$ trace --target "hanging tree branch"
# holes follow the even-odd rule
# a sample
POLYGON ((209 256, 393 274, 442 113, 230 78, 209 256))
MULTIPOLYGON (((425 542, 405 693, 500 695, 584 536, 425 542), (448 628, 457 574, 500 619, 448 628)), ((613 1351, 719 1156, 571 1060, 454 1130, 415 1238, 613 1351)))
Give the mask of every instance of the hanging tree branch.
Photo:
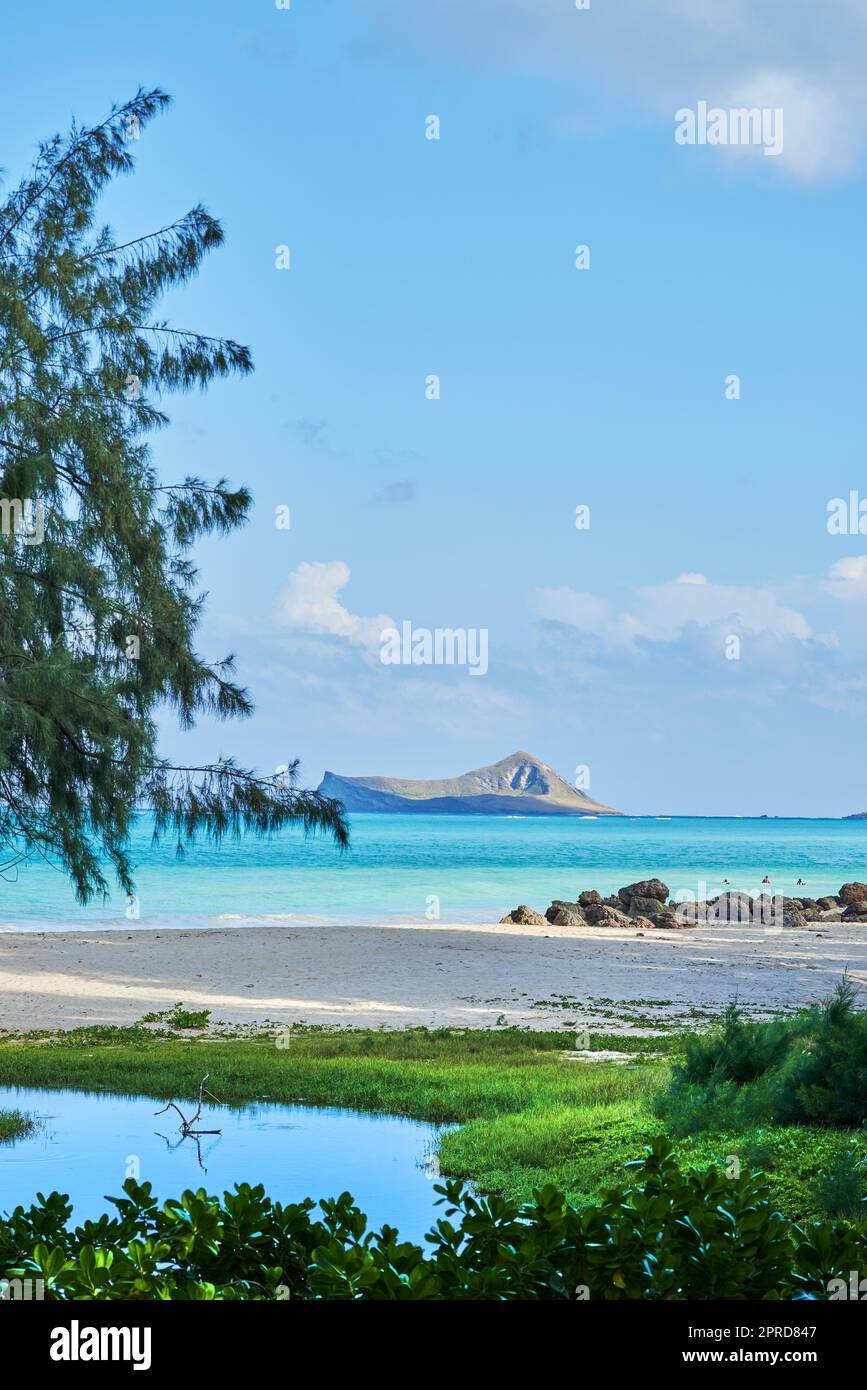
POLYGON ((295 761, 287 778, 259 774, 226 757, 191 766, 163 758, 156 742, 156 714, 167 707, 188 728, 203 714, 247 718, 253 707, 249 694, 234 681, 232 659, 208 663, 194 647, 203 604, 189 550, 199 536, 231 533, 247 520, 252 502, 247 489, 191 476, 179 483, 162 484, 150 459, 148 436, 168 420, 153 401, 174 391, 203 388, 218 377, 252 371, 249 349, 233 340, 173 327, 159 318, 159 298, 191 279, 224 237, 218 221, 200 205, 159 229, 122 241, 96 222, 97 199, 111 178, 133 171, 133 140, 169 102, 159 90, 139 93, 97 125, 54 137, 41 145, 32 174, 0 204, 0 500, 39 499, 44 536, 0 534, 0 850, 7 858, 36 853, 65 869, 81 902, 108 891, 105 860, 126 893, 134 890, 128 838, 138 806, 153 807, 157 835, 175 831, 179 850, 197 835, 269 834, 292 823, 347 844, 348 832, 341 803, 297 786, 295 761))

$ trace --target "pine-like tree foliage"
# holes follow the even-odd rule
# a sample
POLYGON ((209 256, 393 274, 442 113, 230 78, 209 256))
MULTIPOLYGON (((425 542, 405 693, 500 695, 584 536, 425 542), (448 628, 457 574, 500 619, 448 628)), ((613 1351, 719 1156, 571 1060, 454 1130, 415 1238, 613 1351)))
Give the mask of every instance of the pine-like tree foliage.
POLYGON ((221 226, 200 206, 172 225, 121 245, 94 220, 98 197, 110 178, 132 171, 132 136, 166 106, 168 98, 157 89, 114 109, 103 123, 42 144, 31 175, 0 206, 0 840, 7 863, 22 855, 40 854, 68 871, 81 902, 108 891, 111 869, 125 893, 134 891, 128 836, 137 807, 152 807, 157 835, 175 834, 179 851, 200 832, 217 839, 247 831, 267 834, 293 822, 329 832, 343 845, 348 837, 341 804, 297 787, 295 762, 281 776, 261 777, 225 758, 201 767, 176 767, 157 753, 155 718, 160 707, 172 707, 185 728, 201 713, 243 717, 252 711, 247 693, 232 682, 233 658, 209 665, 192 646, 202 607, 189 548, 204 533, 230 531, 245 521, 251 500, 247 490, 194 478, 163 486, 151 461, 146 437, 168 421, 159 404, 168 392, 203 388, 215 377, 251 371, 250 353, 240 344, 177 329, 154 315, 162 294, 193 277, 206 253, 222 243, 221 226))

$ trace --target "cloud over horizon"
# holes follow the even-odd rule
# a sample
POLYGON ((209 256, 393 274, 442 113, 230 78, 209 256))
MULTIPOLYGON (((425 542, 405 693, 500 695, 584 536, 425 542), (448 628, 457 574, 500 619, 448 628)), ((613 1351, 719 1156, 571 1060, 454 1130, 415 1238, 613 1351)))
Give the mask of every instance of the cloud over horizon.
POLYGON ((567 90, 566 102, 575 128, 599 127, 601 105, 608 124, 619 118, 613 99, 652 119, 673 122, 674 111, 702 100, 723 107, 783 107, 786 142, 779 158, 760 162, 780 166, 796 179, 809 182, 844 176, 854 171, 867 139, 867 9, 860 0, 730 0, 725 6, 698 5, 692 0, 618 0, 616 6, 593 0, 590 8, 579 12, 569 0, 535 0, 532 8, 519 0, 436 0, 422 7, 407 6, 404 0, 361 0, 375 37, 361 42, 416 61, 446 61, 475 69, 556 77, 567 90))
POLYGON ((576 591, 567 586, 535 589, 531 594, 531 604, 540 618, 574 627, 601 640, 607 647, 633 649, 639 641, 654 643, 674 643, 682 637, 689 626, 739 635, 765 634, 805 642, 816 636, 802 613, 782 602, 772 588, 713 584, 702 574, 681 574, 675 581, 637 588, 628 607, 619 610, 612 602, 589 593, 576 591))
POLYGON ((349 566, 343 561, 302 562, 289 575, 277 598, 274 617, 280 626, 311 635, 340 638, 371 653, 379 649, 383 630, 394 626, 394 620, 386 615, 364 616, 351 613, 336 597, 352 578, 349 566))

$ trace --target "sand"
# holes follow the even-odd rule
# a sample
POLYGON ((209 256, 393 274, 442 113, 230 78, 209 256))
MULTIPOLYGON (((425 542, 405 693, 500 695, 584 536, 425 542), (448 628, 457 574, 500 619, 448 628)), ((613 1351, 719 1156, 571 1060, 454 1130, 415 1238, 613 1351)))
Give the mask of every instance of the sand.
POLYGON ((181 1001, 190 1009, 210 1009, 213 1022, 254 1025, 270 1022, 397 1028, 415 1025, 483 1027, 510 1025, 546 1028, 578 1025, 610 1032, 641 1031, 711 1016, 735 997, 757 1015, 800 1006, 827 995, 846 970, 855 985, 867 985, 867 929, 833 924, 769 934, 750 926, 701 926, 690 930, 637 933, 631 929, 425 925, 400 925, 63 932, 0 934, 0 1029, 11 1031, 129 1023, 181 1001))

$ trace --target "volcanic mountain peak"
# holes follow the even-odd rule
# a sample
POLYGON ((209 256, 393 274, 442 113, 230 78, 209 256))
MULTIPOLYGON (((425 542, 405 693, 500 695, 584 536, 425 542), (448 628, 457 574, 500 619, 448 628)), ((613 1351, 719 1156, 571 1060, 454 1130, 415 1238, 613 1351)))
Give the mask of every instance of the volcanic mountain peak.
POLYGON ((451 779, 423 780, 393 778, 380 776, 348 777, 326 772, 319 790, 342 801, 348 810, 419 813, 443 812, 447 813, 597 815, 620 814, 572 786, 553 769, 523 749, 499 761, 451 779))

